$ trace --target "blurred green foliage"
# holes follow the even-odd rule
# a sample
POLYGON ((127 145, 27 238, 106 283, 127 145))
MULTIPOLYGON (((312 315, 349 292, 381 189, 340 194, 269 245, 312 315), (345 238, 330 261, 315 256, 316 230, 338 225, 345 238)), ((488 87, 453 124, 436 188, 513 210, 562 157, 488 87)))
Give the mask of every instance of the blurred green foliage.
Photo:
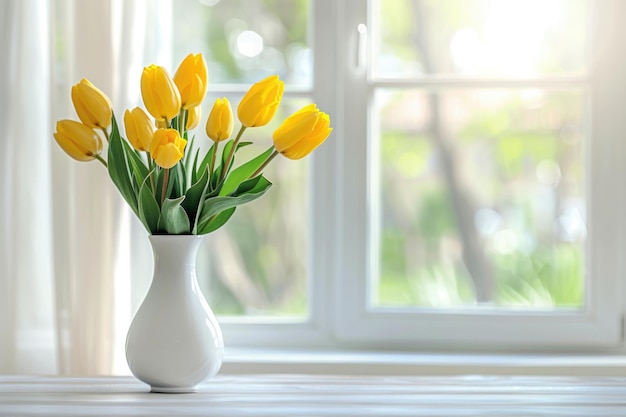
MULTIPOLYGON (((445 113, 448 103, 464 103, 466 122, 444 127, 453 132, 448 144, 452 149, 463 192, 470 196, 475 210, 488 209, 494 223, 480 241, 486 259, 493 271, 494 295, 488 306, 527 308, 581 307, 585 298, 584 240, 569 241, 559 230, 559 217, 566 207, 584 205, 584 195, 580 194, 580 188, 570 184, 583 184, 584 162, 580 141, 562 136, 564 126, 580 126, 583 120, 585 97, 579 92, 558 92, 539 95, 530 101, 524 99, 525 91, 460 91, 441 92, 439 100, 445 113), (555 168, 553 184, 542 183, 537 172, 539 166, 546 161, 555 168)), ((458 234, 458 219, 453 211, 452 196, 443 179, 439 154, 429 141, 428 122, 398 121, 397 124, 409 123, 400 131, 391 123, 383 131, 380 139, 382 176, 381 188, 383 205, 380 279, 374 304, 388 306, 442 306, 454 307, 476 305, 473 283, 462 258, 463 247, 458 234), (420 152, 413 170, 403 168, 401 162, 404 149, 407 153, 420 152)), ((417 91, 389 94, 379 108, 383 121, 387 112, 394 113, 399 103, 423 102, 427 93, 417 91)))
MULTIPOLYGON (((464 191, 478 210, 487 208, 498 216, 491 230, 480 235, 486 258, 493 271, 494 296, 489 306, 512 308, 582 307, 585 287, 584 236, 572 241, 561 237, 557 221, 565 205, 575 203, 584 206, 584 163, 579 131, 584 120, 585 96, 578 90, 551 93, 500 89, 490 92, 470 90, 439 91, 440 130, 445 133, 464 191), (558 185, 538 184, 536 171, 540 162, 549 161, 560 169, 558 185), (498 230, 511 231, 520 241, 505 251, 495 243, 498 230), (575 133, 566 137, 568 129, 575 133)), ((434 111, 428 99, 432 91, 391 91, 380 106, 380 152, 381 206, 380 278, 374 284, 374 306, 454 308, 476 306, 475 287, 462 259, 462 249, 450 191, 446 186, 430 126, 434 111)), ((263 200, 239 210, 213 244, 208 244, 202 274, 212 278, 201 283, 218 314, 305 316, 309 303, 307 289, 307 166, 278 160, 267 174, 276 185, 263 200), (237 262, 244 281, 234 283, 219 263, 237 262), (225 256, 232 241, 236 252, 225 256)), ((201 34, 207 60, 211 61, 211 94, 219 94, 219 83, 250 83, 277 64, 286 80, 297 72, 292 51, 308 47, 310 0, 221 0, 211 7, 200 7, 196 0, 177 0, 175 10, 182 22, 194 19, 194 24, 181 26, 176 44, 187 47, 199 44, 189 40, 201 34), (242 59, 233 49, 234 37, 241 29, 259 32, 272 55, 242 59)), ((381 51, 373 63, 375 74, 421 76, 428 61, 432 72, 447 74, 456 72, 449 47, 455 32, 466 27, 479 28, 487 10, 494 3, 487 0, 388 0, 373 2, 381 51)), ((584 28, 574 33, 547 33, 546 44, 563 46, 558 54, 541 54, 539 69, 551 74, 581 69, 582 58, 578 46, 585 35, 584 28)), ((583 19, 585 9, 580 1, 575 1, 563 24, 573 28, 583 19)), ((258 135, 258 142, 266 144, 271 128, 258 135)), ((177 54, 189 53, 181 47, 177 54)))

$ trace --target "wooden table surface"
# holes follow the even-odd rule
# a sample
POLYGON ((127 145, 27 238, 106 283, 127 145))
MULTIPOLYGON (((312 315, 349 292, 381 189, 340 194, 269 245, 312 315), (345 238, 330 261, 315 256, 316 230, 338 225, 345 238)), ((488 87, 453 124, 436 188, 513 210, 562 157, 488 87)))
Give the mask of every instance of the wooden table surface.
POLYGON ((150 394, 147 386, 130 377, 67 378, 55 377, 0 376, 0 416, 230 416, 291 416, 448 416, 584 416, 588 417, 611 416, 626 416, 626 377, 543 377, 463 376, 431 377, 288 375, 221 375, 201 386, 199 394, 150 394))

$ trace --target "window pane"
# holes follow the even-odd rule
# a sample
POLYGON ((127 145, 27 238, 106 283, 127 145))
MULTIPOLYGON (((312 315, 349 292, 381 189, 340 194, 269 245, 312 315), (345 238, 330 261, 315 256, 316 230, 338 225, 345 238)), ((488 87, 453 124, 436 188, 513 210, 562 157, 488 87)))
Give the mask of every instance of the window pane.
POLYGON ((207 61, 211 84, 227 83, 238 83, 249 84, 276 73, 289 84, 308 87, 312 85, 312 54, 310 42, 308 38, 309 26, 309 0, 177 0, 173 5, 175 26, 174 35, 174 61, 179 62, 189 53, 202 52, 207 61))
POLYGON ((584 297, 585 189, 583 148, 586 96, 583 91, 473 89, 437 91, 380 89, 375 98, 374 114, 380 123, 372 128, 380 150, 380 275, 373 288, 371 301, 377 306, 415 306, 452 307, 478 305, 527 308, 581 307, 584 297))
POLYGON ((416 77, 433 74, 477 76, 523 77, 577 73, 585 72, 588 18, 587 4, 584 0, 379 0, 374 2, 374 39, 378 49, 373 62, 375 75, 387 77, 416 77))
MULTIPOLYGON (((263 197, 247 205, 240 206, 226 225, 206 238, 199 256, 198 271, 200 284, 216 314, 242 316, 273 316, 305 318, 308 312, 308 164, 306 159, 295 162, 278 156, 264 171, 265 176, 274 184, 263 197)), ((173 3, 173 60, 177 65, 187 54, 201 52, 207 61, 209 74, 209 93, 203 105, 200 125, 196 130, 196 143, 209 147, 203 128, 216 97, 228 97, 235 114, 241 95, 225 92, 224 84, 241 84, 244 92, 251 84, 276 73, 290 87, 303 88, 312 87, 313 69, 311 45, 309 38, 309 0, 178 0, 173 3)), ((242 140, 254 143, 239 150, 236 165, 250 159, 272 146, 272 131, 290 114, 311 101, 307 99, 289 98, 287 92, 271 124, 262 128, 247 129, 242 140)), ((240 129, 237 121, 234 129, 240 129)))
MULTIPOLYGON (((200 282, 212 308, 217 314, 226 315, 305 317, 308 311, 307 275, 308 251, 308 160, 291 161, 278 155, 264 171, 264 175, 274 184, 261 198, 238 208, 226 225, 206 237, 198 258, 198 274, 200 282)), ((251 145, 242 148, 237 154, 236 165, 245 162, 266 150, 272 145, 271 133, 287 115, 310 103, 302 99, 284 99, 279 110, 270 125, 246 130, 242 141, 253 141, 251 145)), ((237 103, 241 97, 232 97, 232 102, 237 103)))

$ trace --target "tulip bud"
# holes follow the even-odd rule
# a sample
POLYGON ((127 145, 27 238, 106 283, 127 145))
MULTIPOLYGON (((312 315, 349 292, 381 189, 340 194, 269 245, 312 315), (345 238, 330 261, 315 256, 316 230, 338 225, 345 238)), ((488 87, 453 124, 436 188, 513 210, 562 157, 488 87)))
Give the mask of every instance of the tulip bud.
POLYGON ((195 128, 199 123, 201 116, 201 106, 197 106, 188 110, 187 118, 186 127, 187 130, 191 130, 195 128))
POLYGON ((231 136, 234 126, 232 110, 228 98, 217 98, 208 118, 206 126, 206 132, 209 138, 216 142, 217 142, 227 139, 231 136))
POLYGON ((110 100, 105 94, 86 79, 82 79, 79 83, 73 86, 71 90, 71 97, 77 114, 80 120, 86 125, 91 128, 106 128, 111 124, 112 114, 112 106, 110 100))
POLYGON ((320 111, 314 103, 305 107, 286 118, 280 126, 275 131, 273 135, 274 145, 275 149, 286 157, 294 160, 303 158, 324 142, 331 132, 329 115, 320 111))
POLYGON ((181 106, 181 101, 179 92, 174 82, 163 67, 152 64, 144 69, 141 78, 141 92, 144 104, 149 113, 156 119, 162 120, 164 119, 171 120, 179 113, 181 106))
POLYGON ((94 130, 85 124, 71 120, 61 120, 57 122, 56 131, 53 135, 56 141, 69 156, 79 161, 90 161, 94 159, 96 155, 100 154, 103 148, 102 140, 94 130))
POLYGON ((238 107, 238 117, 241 123, 247 127, 252 127, 263 126, 270 122, 276 112, 282 98, 284 88, 284 84, 277 75, 273 75, 253 85, 242 99, 238 107))
POLYGON ((163 168, 167 169, 171 168, 182 159, 187 141, 181 137, 178 131, 174 129, 158 129, 154 134, 150 148, 150 153, 156 164, 163 168))
POLYGON ((174 76, 174 81, 180 93, 182 107, 188 110, 201 104, 206 94, 208 85, 208 74, 206 62, 201 54, 194 55, 190 53, 181 63, 174 76))
POLYGON ((150 151, 150 146, 155 129, 149 116, 140 107, 136 107, 131 111, 129 110, 125 110, 124 121, 127 138, 134 148, 141 151, 150 151))

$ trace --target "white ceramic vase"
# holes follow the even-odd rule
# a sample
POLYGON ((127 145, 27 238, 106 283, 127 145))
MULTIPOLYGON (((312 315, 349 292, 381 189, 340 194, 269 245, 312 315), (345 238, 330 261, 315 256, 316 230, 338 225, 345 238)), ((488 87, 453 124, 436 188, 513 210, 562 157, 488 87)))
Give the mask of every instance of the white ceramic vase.
POLYGON ((152 392, 179 393, 196 392, 198 384, 217 374, 222 363, 223 353, 223 337, 219 326, 198 285, 196 274, 196 256, 203 236, 191 235, 151 235, 150 239, 154 255, 154 269, 153 280, 146 296, 132 322, 128 332, 126 344, 126 358, 131 371, 140 380, 150 385, 152 392))

